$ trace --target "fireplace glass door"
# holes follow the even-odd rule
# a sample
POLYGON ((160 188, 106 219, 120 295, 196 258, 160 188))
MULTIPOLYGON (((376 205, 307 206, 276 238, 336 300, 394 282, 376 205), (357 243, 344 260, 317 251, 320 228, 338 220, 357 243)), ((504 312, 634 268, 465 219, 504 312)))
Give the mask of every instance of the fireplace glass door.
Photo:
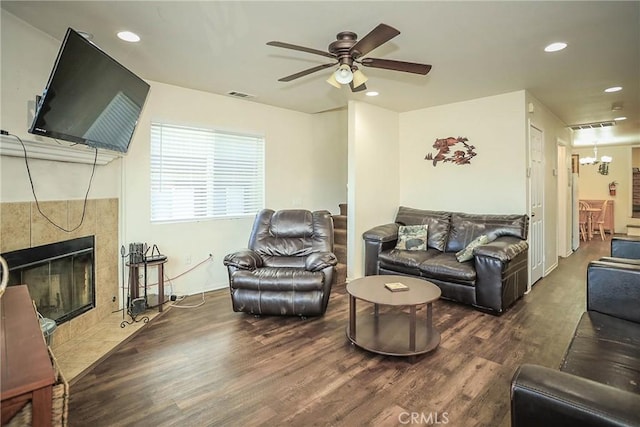
POLYGON ((42 316, 53 320, 60 324, 95 307, 94 258, 94 236, 57 243, 5 253, 10 270, 9 285, 27 285, 31 297, 42 316))
POLYGON ((39 312, 45 317, 55 320, 59 323, 70 313, 76 312, 86 306, 92 304, 93 298, 91 283, 92 273, 92 253, 80 253, 47 262, 42 265, 25 269, 22 273, 22 283, 28 285, 31 296, 35 302, 39 312))

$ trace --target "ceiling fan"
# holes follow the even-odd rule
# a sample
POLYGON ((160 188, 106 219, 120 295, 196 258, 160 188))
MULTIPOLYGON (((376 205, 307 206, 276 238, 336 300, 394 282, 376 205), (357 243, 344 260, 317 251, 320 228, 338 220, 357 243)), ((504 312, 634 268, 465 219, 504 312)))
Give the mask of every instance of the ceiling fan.
POLYGON ((269 41, 267 45, 300 51, 323 56, 333 59, 333 62, 316 66, 279 79, 277 81, 288 82, 338 64, 338 69, 326 81, 339 89, 341 85, 348 84, 353 92, 358 92, 366 89, 365 83, 368 79, 359 69, 357 64, 368 67, 425 75, 432 69, 431 65, 400 61, 375 58, 363 58, 366 54, 400 34, 398 30, 390 26, 381 23, 361 39, 357 41, 357 34, 347 31, 338 33, 335 40, 328 47, 328 52, 277 41, 269 41))

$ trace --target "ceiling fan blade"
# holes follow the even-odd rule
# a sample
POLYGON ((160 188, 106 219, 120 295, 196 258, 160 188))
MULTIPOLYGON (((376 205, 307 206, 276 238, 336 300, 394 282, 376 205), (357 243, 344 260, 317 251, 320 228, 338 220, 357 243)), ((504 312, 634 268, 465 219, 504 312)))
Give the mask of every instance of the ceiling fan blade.
POLYGON ((385 69, 405 72, 426 75, 430 71, 432 67, 431 65, 407 62, 374 58, 365 58, 360 61, 361 64, 368 67, 385 69))
POLYGON ((385 24, 380 24, 364 37, 358 41, 351 47, 350 52, 353 58, 357 58, 366 54, 400 34, 398 30, 385 24))
POLYGON ((295 50, 304 52, 323 56, 331 58, 337 57, 332 53, 319 50, 311 48, 304 47, 282 42, 276 41, 271 41, 266 43, 267 45, 272 46, 295 50))
POLYGON ((356 87, 353 86, 353 81, 349 83, 349 87, 350 86, 352 92, 359 92, 363 91, 367 89, 365 83, 362 83, 360 86, 356 87))
POLYGON ((287 82, 291 81, 326 68, 337 65, 337 61, 336 63, 331 63, 319 65, 302 71, 282 78, 278 79, 278 81, 287 82))

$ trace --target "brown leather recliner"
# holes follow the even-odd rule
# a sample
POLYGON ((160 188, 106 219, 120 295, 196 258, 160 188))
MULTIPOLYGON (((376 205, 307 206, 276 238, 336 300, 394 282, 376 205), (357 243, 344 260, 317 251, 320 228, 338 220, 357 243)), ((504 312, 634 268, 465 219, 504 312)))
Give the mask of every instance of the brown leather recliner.
POLYGON ((255 314, 309 316, 323 315, 326 310, 331 289, 337 259, 333 252, 333 221, 330 213, 324 210, 315 212, 297 209, 275 211, 270 209, 265 209, 257 214, 249 241, 248 249, 227 255, 224 259, 224 264, 228 269, 231 298, 234 311, 255 314))

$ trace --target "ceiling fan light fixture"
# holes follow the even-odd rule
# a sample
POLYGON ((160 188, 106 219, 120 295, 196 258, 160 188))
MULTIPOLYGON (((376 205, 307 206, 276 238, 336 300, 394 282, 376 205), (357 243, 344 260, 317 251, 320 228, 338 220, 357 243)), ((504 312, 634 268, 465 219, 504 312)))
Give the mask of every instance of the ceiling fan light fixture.
POLYGON ((354 87, 358 87, 365 83, 367 80, 368 82, 368 77, 365 76, 363 72, 356 68, 353 72, 353 85, 354 87))
POLYGON ((336 80, 335 75, 335 73, 332 73, 328 79, 327 78, 326 82, 335 87, 339 89, 342 87, 340 83, 336 80))
POLYGON ((579 163, 582 165, 592 165, 596 163, 597 159, 598 158, 587 156, 579 159, 579 163))
POLYGON ((352 82, 354 76, 348 64, 342 64, 335 72, 333 75, 336 81, 341 84, 348 84, 352 82))

